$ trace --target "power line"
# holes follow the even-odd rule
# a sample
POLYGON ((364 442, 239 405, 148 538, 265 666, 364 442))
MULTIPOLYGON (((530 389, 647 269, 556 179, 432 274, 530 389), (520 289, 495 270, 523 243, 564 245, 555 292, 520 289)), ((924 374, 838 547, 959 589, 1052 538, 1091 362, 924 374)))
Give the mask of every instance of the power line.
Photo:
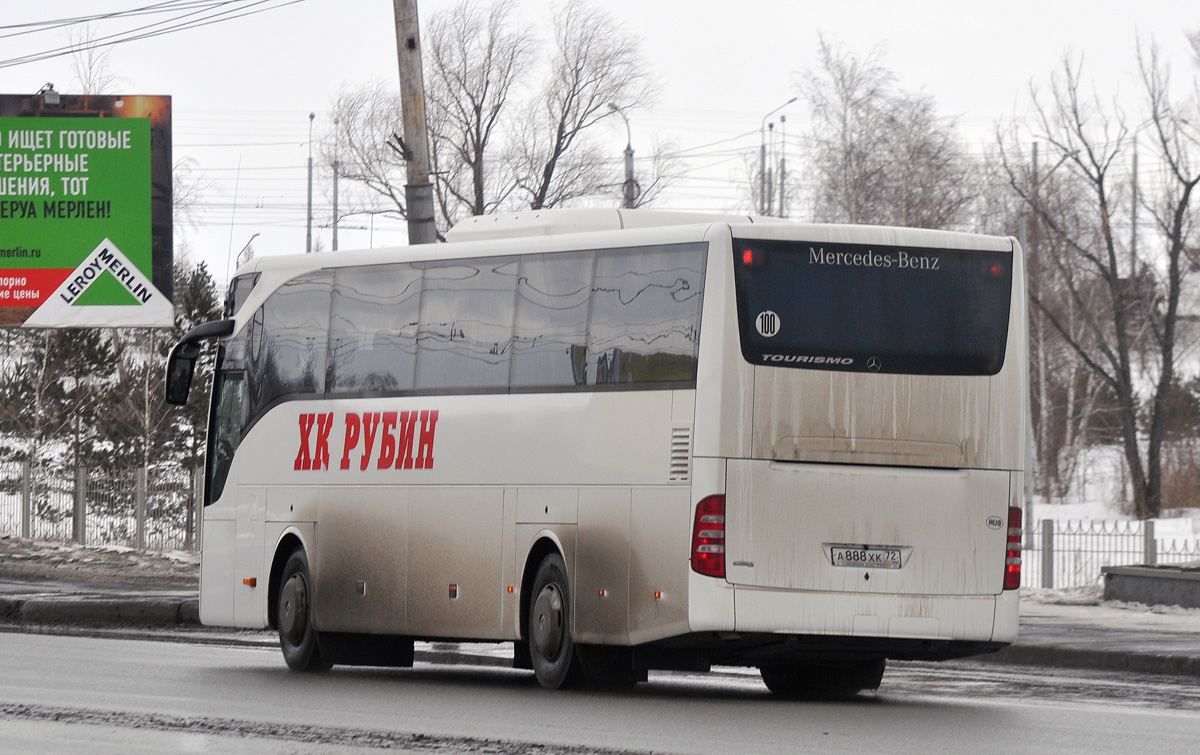
POLYGON ((55 48, 8 59, 0 60, 0 68, 12 67, 72 54, 84 49, 106 47, 234 20, 300 3, 307 0, 209 0, 208 3, 195 2, 183 7, 199 6, 199 10, 190 10, 166 20, 80 43, 55 48), (188 17, 199 15, 213 9, 237 3, 250 3, 243 8, 230 8, 196 18, 188 17), (277 4, 268 7, 256 8, 273 2, 277 4))
POLYGON ((78 24, 111 19, 166 12, 170 10, 187 9, 193 6, 208 6, 221 5, 241 0, 165 0, 167 1, 137 8, 121 11, 24 23, 0 25, 0 30, 15 29, 24 30, 0 35, 0 39, 33 34, 43 31, 48 31, 78 24))

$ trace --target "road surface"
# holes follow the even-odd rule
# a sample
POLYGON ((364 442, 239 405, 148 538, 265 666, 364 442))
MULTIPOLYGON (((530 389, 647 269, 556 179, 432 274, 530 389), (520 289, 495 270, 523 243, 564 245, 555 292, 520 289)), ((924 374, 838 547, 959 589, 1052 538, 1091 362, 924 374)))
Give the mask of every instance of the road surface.
POLYGON ((895 664, 877 693, 839 702, 784 702, 772 698, 755 674, 651 674, 651 682, 623 692, 551 692, 539 689, 529 672, 483 667, 418 665, 411 669, 337 669, 322 675, 289 673, 278 650, 173 642, 0 633, 0 752, 138 753, 143 752, 313 753, 391 751, 421 753, 708 753, 880 753, 1070 753, 1187 752, 1200 740, 1200 683, 1189 678, 1133 677, 970 664, 895 664))

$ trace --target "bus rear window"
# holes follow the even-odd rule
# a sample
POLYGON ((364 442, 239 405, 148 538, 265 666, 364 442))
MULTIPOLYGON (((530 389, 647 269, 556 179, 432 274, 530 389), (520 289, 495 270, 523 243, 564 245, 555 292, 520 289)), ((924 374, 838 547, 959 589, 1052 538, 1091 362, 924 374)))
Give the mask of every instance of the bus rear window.
POLYGON ((737 303, 743 357, 754 364, 797 368, 902 374, 993 375, 1003 366, 1012 286, 1012 253, 1004 252, 734 239, 737 303))

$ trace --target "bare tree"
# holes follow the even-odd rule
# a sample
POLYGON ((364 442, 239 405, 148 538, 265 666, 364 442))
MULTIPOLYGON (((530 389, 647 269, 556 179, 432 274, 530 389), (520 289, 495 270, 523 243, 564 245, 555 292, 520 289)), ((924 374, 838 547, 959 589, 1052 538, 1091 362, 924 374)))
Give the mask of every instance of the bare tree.
POLYGON ((1136 237, 1126 244, 1116 235, 1114 217, 1132 212, 1124 157, 1137 135, 1117 106, 1106 107, 1096 96, 1082 94, 1081 63, 1067 61, 1053 78, 1048 102, 1034 91, 1034 128, 1050 148, 1049 160, 1057 160, 1089 198, 1090 217, 1080 218, 1041 192, 1038 177, 1030 175, 1011 144, 1005 146, 1005 164, 1011 184, 1044 231, 1036 252, 1053 272, 1039 276, 1045 286, 1031 285, 1031 300, 1053 330, 1112 396, 1114 420, 1129 471, 1135 512, 1142 517, 1157 516, 1162 504, 1162 447, 1170 392, 1176 383, 1181 291, 1192 265, 1186 254, 1194 242, 1192 194, 1200 178, 1195 152, 1200 143, 1195 126, 1196 101, 1173 103, 1168 94, 1169 73, 1154 45, 1139 49, 1139 64, 1150 115, 1142 126, 1152 132, 1155 156, 1165 166, 1162 183, 1143 195, 1143 206, 1154 218, 1154 244, 1136 247, 1136 237))
POLYGON ((465 0, 432 16, 427 36, 426 87, 438 202, 445 224, 450 226, 461 214, 480 215, 494 211, 516 187, 507 165, 494 156, 493 140, 502 127, 513 86, 528 68, 533 43, 529 32, 511 27, 512 0, 501 0, 485 8, 479 0, 465 0))
POLYGON ((541 94, 531 104, 516 139, 512 155, 519 191, 530 209, 552 207, 580 197, 603 193, 611 181, 604 152, 591 136, 596 125, 613 114, 610 103, 629 110, 649 103, 655 89, 636 39, 629 35, 611 16, 581 0, 573 0, 562 7, 554 20, 554 55, 549 78, 541 94))
POLYGON ((68 28, 68 36, 71 48, 71 69, 82 94, 94 95, 110 93, 121 80, 110 68, 109 58, 112 48, 108 46, 102 50, 95 44, 96 33, 90 25, 86 23, 68 28))
POLYGON ((334 129, 321 137, 318 147, 318 153, 324 166, 333 166, 336 162, 339 178, 347 181, 361 192, 340 201, 340 205, 346 208, 344 215, 354 214, 366 207, 383 210, 379 213, 403 219, 407 217, 405 197, 406 168, 403 158, 395 148, 389 146, 402 121, 399 93, 378 80, 370 83, 340 89, 334 107, 334 129))
POLYGON ((188 155, 176 160, 172 173, 172 205, 173 223, 177 229, 181 226, 195 226, 195 212, 201 197, 208 186, 202 175, 197 175, 200 163, 188 155))
POLYGON ((935 228, 955 227, 965 222, 973 193, 969 190, 971 165, 956 135, 953 121, 937 117, 933 100, 928 96, 897 91, 893 73, 882 65, 878 48, 864 59, 840 49, 823 36, 819 40, 819 65, 801 77, 798 88, 809 106, 812 125, 806 137, 806 149, 817 186, 813 189, 814 215, 817 221, 902 225, 935 228))
MULTIPOLYGON (((510 0, 486 6, 479 0, 465 0, 432 16, 427 37, 426 85, 439 228, 444 230, 465 214, 485 214, 504 207, 550 208, 579 197, 615 194, 621 183, 613 181, 613 161, 596 136, 600 122, 614 113, 609 104, 631 109, 647 104, 654 88, 636 42, 611 17, 581 0, 569 0, 554 17, 554 42, 546 85, 531 98, 519 103, 514 96, 523 73, 535 69, 529 50, 536 49, 531 33, 513 26, 510 0)), ((335 106, 335 130, 323 137, 318 151, 325 166, 337 162, 339 178, 361 189, 359 197, 338 198, 347 215, 382 206, 405 218, 403 158, 392 139, 401 120, 399 98, 390 88, 377 84, 342 89, 335 106)), ((669 145, 656 145, 640 199, 642 204, 651 201, 675 174, 669 145)))

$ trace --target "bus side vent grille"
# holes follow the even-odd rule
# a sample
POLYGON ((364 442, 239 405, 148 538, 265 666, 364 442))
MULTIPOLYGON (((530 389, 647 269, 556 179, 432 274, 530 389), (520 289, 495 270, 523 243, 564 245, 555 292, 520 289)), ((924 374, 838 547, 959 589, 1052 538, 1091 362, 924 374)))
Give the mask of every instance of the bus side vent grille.
POLYGON ((672 427, 669 479, 672 482, 688 482, 690 477, 691 436, 691 428, 686 426, 672 427))

